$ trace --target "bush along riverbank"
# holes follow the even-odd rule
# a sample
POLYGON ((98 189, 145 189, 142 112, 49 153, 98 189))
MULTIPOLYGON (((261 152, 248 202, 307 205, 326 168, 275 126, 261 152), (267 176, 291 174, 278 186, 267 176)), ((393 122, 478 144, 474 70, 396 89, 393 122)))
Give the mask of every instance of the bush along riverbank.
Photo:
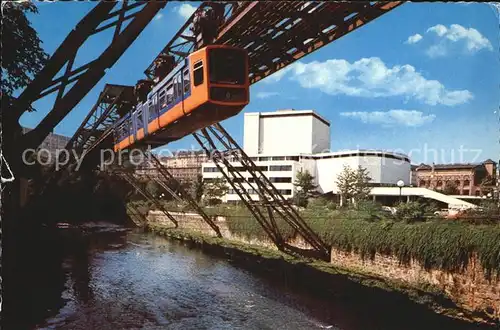
POLYGON ((344 304, 348 304, 360 309, 360 313, 367 309, 381 313, 387 313, 387 317, 406 317, 409 322, 415 322, 409 320, 419 320, 423 327, 427 324, 440 324, 440 328, 469 329, 471 323, 492 325, 498 322, 484 313, 467 311, 456 304, 440 287, 432 285, 425 281, 417 282, 411 284, 397 279, 392 279, 369 272, 365 272, 362 267, 343 267, 326 262, 292 256, 258 245, 253 245, 238 241, 215 237, 191 230, 173 229, 161 223, 150 222, 147 226, 147 230, 159 235, 182 242, 189 246, 201 249, 210 254, 227 259, 241 267, 247 268, 251 271, 275 278, 292 286, 306 290, 326 299, 339 299, 344 304))

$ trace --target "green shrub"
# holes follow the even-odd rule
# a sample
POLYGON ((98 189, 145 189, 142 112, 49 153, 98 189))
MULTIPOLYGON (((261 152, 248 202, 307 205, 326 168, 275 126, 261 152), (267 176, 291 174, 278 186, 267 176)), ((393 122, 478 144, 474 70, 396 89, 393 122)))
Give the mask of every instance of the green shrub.
POLYGON ((330 229, 322 233, 324 240, 336 248, 346 251, 355 251, 365 258, 373 258, 376 253, 396 256, 402 264, 407 264, 413 259, 419 261, 426 269, 437 268, 452 271, 459 271, 466 267, 471 256, 476 253, 479 258, 486 275, 490 276, 493 271, 500 275, 500 226, 477 226, 448 221, 438 221, 409 224, 401 222, 371 222, 349 219, 338 219, 330 222, 330 229))
POLYGON ((420 203, 415 201, 409 202, 402 202, 396 205, 396 214, 395 219, 408 223, 421 222, 426 220, 427 210, 426 206, 420 203))

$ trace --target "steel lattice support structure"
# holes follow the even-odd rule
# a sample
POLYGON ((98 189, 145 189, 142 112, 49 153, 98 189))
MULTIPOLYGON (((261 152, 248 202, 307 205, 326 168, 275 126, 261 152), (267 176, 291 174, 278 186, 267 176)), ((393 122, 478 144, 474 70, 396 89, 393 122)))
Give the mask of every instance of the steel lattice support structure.
POLYGON ((134 92, 134 88, 130 86, 116 85, 106 84, 105 88, 101 92, 97 101, 73 136, 68 142, 65 148, 68 150, 73 150, 79 154, 85 149, 92 146, 113 123, 120 118, 121 115, 130 110, 135 102, 134 92))
POLYGON ((200 134, 193 134, 196 140, 205 151, 212 156, 213 161, 220 171, 266 232, 280 249, 288 248, 284 241, 276 223, 275 213, 306 240, 323 258, 328 259, 330 254, 329 247, 321 239, 307 224, 298 213, 278 191, 270 181, 232 138, 220 124, 216 124, 208 128, 202 129, 200 134), (243 176, 241 172, 232 165, 228 154, 232 154, 242 166, 243 171, 250 174, 251 180, 243 176), (243 184, 247 185, 257 193, 259 197, 258 201, 253 200, 243 184), (217 147, 216 143, 221 144, 225 150, 221 152, 217 147), (262 211, 262 207, 267 209, 267 217, 262 211))
POLYGON ((101 1, 84 17, 70 33, 51 57, 46 65, 16 100, 14 109, 10 109, 17 121, 33 102, 50 94, 57 92, 57 96, 51 109, 44 119, 38 124, 36 128, 23 136, 20 146, 24 148, 36 148, 54 128, 81 100, 105 74, 106 70, 111 68, 159 11, 166 5, 167 1, 133 2, 123 0, 119 8, 115 10, 119 2, 111 1, 101 1), (77 68, 73 67, 78 52, 89 37, 114 27, 115 32, 109 45, 97 58, 77 68), (58 75, 61 70, 62 74, 58 75))
POLYGON ((170 180, 174 181, 178 183, 178 181, 158 159, 155 155, 150 152, 145 152, 144 154, 147 158, 151 159, 154 164, 159 172, 162 176, 165 181, 161 182, 160 180, 156 181, 173 196, 185 201, 191 206, 214 231, 218 237, 222 237, 220 229, 215 223, 212 218, 209 217, 193 198, 179 183, 177 191, 174 191, 164 182, 168 182, 170 180))
MULTIPOLYGON (((225 44, 246 49, 249 53, 250 63, 250 82, 254 83, 270 75, 328 44, 383 15, 402 4, 401 1, 384 2, 380 1, 367 2, 281 1, 252 1, 248 2, 216 2, 224 5, 224 22, 219 28, 218 35, 213 44, 225 44)), ((210 6, 212 2, 204 2, 186 22, 158 56, 165 55, 171 55, 175 57, 177 63, 184 58, 191 52, 196 49, 197 42, 190 29, 197 12, 201 11, 210 6)), ((147 69, 145 73, 151 80, 154 76, 155 61, 147 69)))
POLYGON ((178 223, 176 219, 166 210, 164 208, 158 201, 155 197, 150 194, 147 190, 143 189, 137 181, 133 174, 129 173, 125 171, 115 171, 116 175, 117 174, 127 182, 133 187, 144 197, 149 201, 155 205, 160 211, 165 214, 170 221, 174 224, 177 229, 178 223))
POLYGON ((144 72, 148 79, 153 80, 155 76, 156 60, 161 56, 167 55, 175 57, 175 64, 179 63, 187 57, 192 52, 196 49, 197 42, 196 37, 193 33, 193 22, 197 14, 205 10, 215 4, 224 7, 224 21, 226 25, 238 16, 237 15, 243 11, 251 2, 223 1, 218 1, 214 2, 210 1, 204 1, 186 21, 184 24, 172 38, 170 42, 165 46, 153 62, 148 67, 144 72))

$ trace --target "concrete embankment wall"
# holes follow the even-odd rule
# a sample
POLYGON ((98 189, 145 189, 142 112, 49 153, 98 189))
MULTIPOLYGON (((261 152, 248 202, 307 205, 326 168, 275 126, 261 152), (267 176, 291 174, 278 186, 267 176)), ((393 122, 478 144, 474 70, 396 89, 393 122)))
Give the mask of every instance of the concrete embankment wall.
MULTIPOLYGON (((453 273, 438 269, 427 270, 415 260, 408 265, 402 265, 397 257, 377 254, 373 259, 363 259, 359 253, 347 252, 332 248, 331 255, 331 264, 335 266, 366 274, 371 274, 386 280, 395 280, 406 283, 410 286, 421 287, 427 285, 437 288, 459 306, 467 311, 481 313, 500 322, 500 278, 494 273, 488 280, 484 273, 479 260, 475 258, 471 258, 466 269, 460 272, 453 273)), ((202 234, 215 236, 214 231, 202 219, 198 214, 190 213, 171 213, 179 222, 179 229, 192 231, 202 234)), ((262 246, 273 249, 277 249, 270 240, 266 241, 262 240, 250 239, 231 233, 224 217, 215 217, 216 223, 219 227, 224 238, 244 243, 262 246)), ((147 219, 152 222, 174 227, 170 220, 160 211, 150 211, 147 219)), ((296 239, 289 244, 308 249, 307 243, 300 239, 296 239)))

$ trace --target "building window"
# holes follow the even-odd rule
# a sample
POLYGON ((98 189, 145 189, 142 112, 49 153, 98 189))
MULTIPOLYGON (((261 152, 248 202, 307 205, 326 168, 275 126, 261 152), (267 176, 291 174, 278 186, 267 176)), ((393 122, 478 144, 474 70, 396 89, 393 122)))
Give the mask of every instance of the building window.
POLYGON ((260 156, 259 161, 269 161, 270 159, 270 157, 261 157, 260 156))
POLYGON ((286 160, 297 161, 299 161, 299 157, 297 156, 289 156, 291 157, 286 157, 286 160))
POLYGON ((269 167, 269 171, 292 171, 292 166, 290 165, 272 165, 269 167))
POLYGON ((279 189, 278 192, 282 195, 286 195, 284 196, 291 195, 292 191, 289 189, 279 189))
POLYGON ((425 187, 427 183, 425 180, 421 180, 419 184, 420 187, 425 187))
POLYGON ((478 190, 475 191, 475 196, 480 196, 480 191, 478 190))
POLYGON ((292 182, 292 178, 288 177, 272 177, 268 179, 273 183, 290 183, 292 182))
POLYGON ((456 180, 455 183, 457 187, 460 187, 461 183, 459 180, 456 180))
POLYGON ((470 186, 470 181, 469 180, 465 180, 464 183, 464 187, 466 187, 470 186))
POLYGON ((285 160, 285 157, 273 157, 272 160, 275 161, 281 161, 285 160))
POLYGON ((218 168, 216 167, 206 167, 202 170, 205 172, 218 172, 218 168))

